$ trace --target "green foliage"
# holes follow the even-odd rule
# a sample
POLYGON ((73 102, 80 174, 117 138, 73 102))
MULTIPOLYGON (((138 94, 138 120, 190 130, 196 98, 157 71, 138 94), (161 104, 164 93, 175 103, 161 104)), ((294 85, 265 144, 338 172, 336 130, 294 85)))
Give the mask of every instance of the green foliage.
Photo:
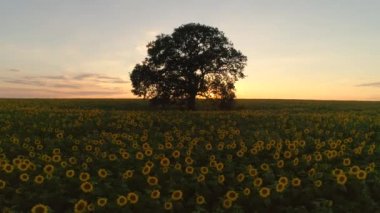
POLYGON ((246 64, 247 58, 239 51, 233 48, 233 44, 223 35, 225 34, 216 28, 199 24, 191 23, 177 27, 171 35, 160 34, 156 39, 147 45, 148 51, 148 55, 141 64, 137 64, 130 75, 133 88, 132 92, 137 96, 150 99, 151 104, 164 106, 174 104, 187 107, 189 109, 195 109, 195 97, 211 98, 220 100, 220 108, 230 108, 232 101, 235 97, 235 88, 234 83, 240 78, 244 78, 243 70, 246 64))

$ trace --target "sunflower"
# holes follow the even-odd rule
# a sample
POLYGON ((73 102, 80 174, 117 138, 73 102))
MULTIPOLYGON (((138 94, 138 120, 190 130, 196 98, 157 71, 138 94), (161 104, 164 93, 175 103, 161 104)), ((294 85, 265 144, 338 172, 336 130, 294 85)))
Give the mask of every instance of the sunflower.
POLYGON ((6 182, 5 181, 0 179, 0 189, 4 189, 6 185, 6 182))
POLYGON ((149 148, 149 149, 144 150, 144 155, 149 157, 153 154, 153 150, 149 148))
POLYGON ((144 175, 148 175, 151 171, 151 167, 147 165, 145 165, 142 169, 142 174, 144 175))
POLYGON ((18 164, 17 167, 20 171, 24 171, 28 170, 29 166, 29 164, 23 162, 23 163, 18 164))
POLYGON ((288 178, 285 176, 281 176, 278 181, 280 183, 284 185, 287 185, 288 183, 288 178))
POLYGON ((53 155, 52 160, 52 161, 56 163, 60 162, 62 158, 61 157, 60 155, 53 155))
POLYGON ((359 170, 356 174, 357 179, 361 180, 365 180, 367 177, 367 172, 364 170, 359 170))
POLYGON ((172 200, 177 201, 181 199, 182 199, 183 195, 183 192, 180 190, 176 190, 172 192, 171 196, 172 200))
POLYGON ((217 181, 219 184, 223 184, 225 180, 225 176, 223 175, 219 175, 217 181))
POLYGON ((158 178, 153 176, 149 176, 147 179, 147 183, 151 186, 157 185, 158 183, 158 178))
POLYGON ((318 162, 322 160, 322 156, 319 152, 315 155, 314 159, 315 158, 316 159, 314 160, 318 162))
POLYGON ((260 168, 264 171, 268 171, 269 169, 269 165, 266 163, 262 163, 260 166, 260 168))
POLYGON ((138 160, 143 160, 144 158, 144 154, 143 153, 139 151, 139 152, 136 153, 135 158, 138 160))
POLYGON ((48 211, 48 206, 41 204, 36 204, 36 205, 32 207, 31 212, 32 213, 47 213, 48 211))
POLYGON ((175 169, 177 170, 181 170, 182 169, 182 165, 181 164, 177 162, 174 166, 175 169))
POLYGON ((204 166, 200 168, 200 169, 201 174, 205 174, 203 175, 207 174, 209 170, 208 167, 207 167, 204 166))
POLYGON ((343 170, 335 168, 335 169, 332 170, 332 174, 335 176, 340 176, 338 175, 344 174, 343 171, 343 170))
POLYGON ((108 201, 108 199, 103 197, 99 198, 97 200, 97 204, 100 208, 101 207, 107 206, 106 205, 108 201))
POLYGON ((277 183, 276 187, 276 191, 281 193, 282 192, 285 190, 286 186, 285 184, 278 182, 280 183, 277 183))
POLYGON ((296 177, 297 178, 293 178, 291 182, 291 183, 293 187, 297 187, 301 185, 301 179, 300 179, 296 177))
POLYGON ((191 157, 187 156, 185 158, 185 163, 188 165, 190 165, 194 163, 194 161, 191 157))
POLYGON ((107 170, 103 169, 99 169, 98 172, 98 176, 101 178, 105 178, 109 175, 108 174, 107 170))
POLYGON ((136 204, 138 202, 139 198, 139 197, 136 193, 132 192, 131 192, 127 194, 127 198, 130 202, 132 204, 136 204))
POLYGON ((76 213, 85 212, 88 204, 87 201, 86 201, 82 199, 78 201, 77 201, 75 205, 74 206, 74 212, 76 213))
POLYGON ((116 201, 118 206, 125 206, 126 205, 128 201, 127 197, 123 196, 124 195, 120 195, 118 196, 116 201))
POLYGON ((322 186, 322 181, 320 180, 315 180, 314 182, 314 186, 318 188, 322 186))
POLYGON ((48 164, 44 166, 43 171, 47 174, 52 174, 54 171, 54 166, 50 164, 48 164))
POLYGON ((236 178, 236 180, 240 183, 244 181, 245 177, 246 176, 242 173, 239 173, 236 178))
POLYGON ((360 167, 355 165, 349 168, 349 174, 351 175, 355 175, 360 171, 360 167))
POLYGON ((66 174, 66 177, 70 178, 74 177, 75 173, 75 171, 71 169, 69 170, 67 170, 65 174, 66 174))
POLYGON ((176 150, 172 152, 172 157, 177 159, 178 158, 180 157, 180 151, 176 150))
POLYGON ((169 167, 161 167, 161 169, 162 173, 166 174, 169 170, 169 167))
POLYGON ((169 142, 165 142, 165 148, 168 149, 172 149, 173 145, 173 144, 169 142))
POLYGON ((201 174, 200 173, 197 177, 197 182, 199 182, 200 183, 205 181, 205 175, 201 174))
POLYGON ((86 172, 81 172, 79 176, 80 181, 84 182, 89 180, 90 178, 90 174, 86 172))
POLYGON ((116 154, 112 154, 114 153, 108 155, 108 159, 111 161, 115 161, 117 158, 116 154))
POLYGON ((26 173, 22 173, 21 175, 20 173, 19 179, 23 182, 27 182, 29 179, 29 175, 26 173))
POLYGON ((167 210, 171 210, 173 207, 173 203, 170 201, 166 201, 164 204, 164 209, 167 210))
POLYGON ((69 163, 75 165, 73 164, 77 164, 77 159, 75 157, 71 157, 68 159, 69 163))
POLYGON ((271 189, 267 187, 262 187, 259 191, 259 195, 263 198, 267 198, 269 195, 270 197, 271 189))
POLYGON ((62 161, 60 164, 62 168, 65 168, 67 166, 67 162, 66 161, 62 161))
POLYGON ((297 166, 299 163, 299 159, 298 158, 294 158, 293 161, 293 166, 297 166))
POLYGON ((194 168, 192 166, 188 166, 185 168, 185 172, 188 174, 193 174, 194 172, 194 168))
POLYGON ((258 188, 259 187, 261 186, 263 182, 262 178, 258 177, 254 179, 253 184, 254 186, 258 188))
POLYGON ((244 156, 244 151, 242 150, 240 150, 236 152, 236 156, 240 158, 244 156))
POLYGON ((125 180, 130 178, 133 177, 134 173, 134 171, 132 170, 126 170, 123 174, 122 176, 124 180, 125 178, 125 180))
POLYGON ((283 168, 284 166, 284 160, 280 159, 282 160, 278 160, 276 164, 277 164, 277 168, 283 168))
POLYGON ((222 172, 224 168, 224 164, 221 162, 219 163, 217 163, 216 167, 217 171, 221 172, 221 170, 222 172))
POLYGON ((336 180, 338 184, 343 185, 345 184, 347 180, 347 176, 344 174, 340 174, 336 176, 336 180))
POLYGON ((343 164, 344 166, 348 166, 352 163, 351 162, 350 158, 344 158, 343 160, 343 164))
POLYGON ((226 198, 232 201, 236 201, 238 199, 238 195, 240 195, 235 191, 231 190, 227 192, 225 196, 226 196, 226 198))
POLYGON ((52 152, 54 155, 59 155, 61 152, 62 151, 58 148, 54 148, 52 152))
POLYGON ((250 168, 248 171, 248 172, 251 177, 255 177, 259 174, 258 173, 257 169, 253 168, 250 168))
POLYGON ((34 182, 37 184, 42 184, 43 183, 45 178, 43 178, 45 177, 41 175, 37 175, 36 177, 35 175, 34 182))
POLYGON ((170 164, 170 160, 167 158, 165 157, 160 160, 160 165, 163 167, 168 167, 170 164))
POLYGON ((150 197, 153 199, 158 199, 160 196, 160 191, 156 189, 157 190, 153 190, 150 194, 150 197))
POLYGON ((218 151, 222 151, 224 148, 224 144, 225 143, 222 142, 218 143, 217 147, 218 151))
POLYGON ((93 185, 89 182, 85 181, 87 182, 83 182, 80 187, 83 192, 88 193, 93 191, 93 185))
POLYGON ((14 169, 14 166, 10 164, 8 164, 8 163, 4 165, 3 168, 4 171, 9 174, 10 173, 12 173, 14 169))
POLYGON ((233 203, 232 204, 233 201, 228 199, 224 199, 223 202, 223 208, 227 209, 231 208, 233 203))
POLYGON ((209 151, 213 148, 211 143, 208 143, 205 145, 205 149, 209 151))
POLYGON ((289 151, 288 150, 284 151, 283 155, 285 159, 290 159, 292 155, 293 154, 289 151))
POLYGON ((130 158, 130 154, 127 152, 123 152, 121 155, 122 158, 126 160, 130 158))
POLYGON ((308 172, 308 174, 311 178, 312 177, 316 174, 316 172, 315 168, 311 168, 308 172))
POLYGON ((245 196, 249 196, 251 193, 251 189, 247 187, 243 189, 243 193, 245 196))
POLYGON ((205 199, 204 196, 200 195, 197 195, 195 201, 196 199, 196 204, 199 205, 201 205, 205 203, 205 199))
POLYGON ((280 157, 280 153, 279 152, 275 152, 272 157, 274 160, 278 160, 280 157))

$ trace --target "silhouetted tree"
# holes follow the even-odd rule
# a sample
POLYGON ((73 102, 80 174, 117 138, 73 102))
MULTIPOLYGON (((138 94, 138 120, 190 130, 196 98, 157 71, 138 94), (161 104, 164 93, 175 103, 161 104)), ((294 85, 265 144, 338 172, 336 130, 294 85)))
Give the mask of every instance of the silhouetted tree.
POLYGON ((220 101, 220 106, 224 108, 230 107, 235 97, 235 88, 234 83, 240 78, 245 78, 243 72, 247 59, 241 52, 233 48, 233 44, 225 37, 224 33, 218 30, 217 28, 195 23, 191 23, 177 27, 171 35, 162 34, 157 36, 155 41, 150 42, 147 46, 148 55, 141 64, 137 64, 130 75, 133 88, 132 92, 137 96, 150 99, 151 104, 156 105, 176 104, 187 107, 189 109, 195 109, 195 103, 196 97, 200 97, 216 99, 220 101))

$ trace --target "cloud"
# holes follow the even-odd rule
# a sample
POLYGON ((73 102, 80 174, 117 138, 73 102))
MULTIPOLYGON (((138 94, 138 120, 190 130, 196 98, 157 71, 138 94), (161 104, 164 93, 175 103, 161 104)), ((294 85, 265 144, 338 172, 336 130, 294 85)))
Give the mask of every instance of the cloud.
POLYGON ((87 73, 85 74, 80 74, 73 77, 74 80, 91 80, 104 83, 128 83, 129 81, 124 80, 118 77, 115 77, 103 75, 91 73, 87 73))
POLYGON ((81 73, 83 74, 65 75, 49 75, 14 77, 0 78, 0 83, 2 82, 8 84, 7 89, 0 91, 0 97, 61 97, 67 98, 76 97, 113 97, 111 98, 124 97, 128 94, 126 89, 128 81, 119 77, 94 73, 81 73))
POLYGON ((51 85, 51 87, 58 88, 68 88, 77 89, 82 87, 80 85, 70 84, 62 84, 59 83, 51 85))
POLYGON ((370 83, 367 83, 356 85, 358 87, 380 87, 380 82, 374 82, 370 83))
POLYGON ((49 89, 33 88, 1 87, 0 85, 0 97, 3 98, 100 98, 104 97, 117 98, 125 98, 128 92, 119 89, 103 90, 97 89, 91 90, 71 90, 67 91, 60 89, 49 89))
POLYGON ((41 76, 36 78, 48 79, 49 81, 49 79, 54 80, 63 80, 67 79, 65 76, 61 75, 57 76, 41 76))
POLYGON ((20 72, 20 70, 19 69, 11 68, 13 69, 8 69, 9 72, 20 72))
POLYGON ((40 86, 44 86, 45 84, 44 82, 33 80, 25 79, 21 80, 15 79, 7 79, 9 80, 4 80, 2 81, 7 83, 14 84, 20 84, 27 85, 40 86))

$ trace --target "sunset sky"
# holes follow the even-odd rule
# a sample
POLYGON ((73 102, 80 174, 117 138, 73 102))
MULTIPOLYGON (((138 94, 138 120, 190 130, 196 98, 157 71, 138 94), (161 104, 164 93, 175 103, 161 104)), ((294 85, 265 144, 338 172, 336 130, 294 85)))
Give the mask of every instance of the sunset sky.
POLYGON ((161 33, 170 34, 174 28, 187 23, 194 22, 217 27, 233 42, 235 47, 248 57, 248 65, 245 70, 247 77, 236 84, 238 98, 295 99, 380 100, 380 0, 203 0, 66 0, 0 0, 0 97, 7 98, 133 98, 129 76, 135 64, 141 62, 146 55, 146 44, 161 33))

